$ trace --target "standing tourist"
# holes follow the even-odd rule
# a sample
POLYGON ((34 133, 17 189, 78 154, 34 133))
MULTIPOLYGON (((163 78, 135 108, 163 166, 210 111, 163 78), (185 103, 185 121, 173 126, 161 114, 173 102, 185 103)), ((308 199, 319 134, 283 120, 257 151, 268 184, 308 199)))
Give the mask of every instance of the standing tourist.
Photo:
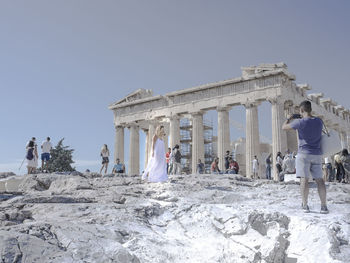
POLYGON ((203 174, 204 172, 204 162, 203 164, 200 158, 198 161, 196 172, 198 174, 203 174))
POLYGON ((50 141, 50 137, 47 137, 46 141, 43 141, 41 145, 42 152, 41 157, 42 164, 41 167, 41 171, 44 172, 48 172, 47 163, 50 159, 50 152, 52 148, 52 145, 50 141), (44 167, 45 165, 45 169, 44 171, 44 167))
POLYGON ((26 145, 26 150, 28 148, 31 141, 35 144, 36 140, 35 136, 34 138, 33 136, 30 141, 28 141, 26 145))
POLYGON ((321 119, 311 115, 312 109, 310 101, 303 101, 300 105, 300 112, 301 116, 298 114, 294 114, 283 123, 282 130, 290 130, 294 129, 298 131, 298 136, 299 140, 298 147, 298 152, 296 160, 296 176, 300 178, 300 183, 302 199, 302 208, 304 212, 310 212, 308 204, 308 196, 309 192, 308 179, 310 174, 316 182, 321 203, 321 213, 325 214, 329 212, 326 203, 326 189, 322 174, 322 162, 321 139, 323 123, 321 119))
POLYGON ((329 157, 325 157, 325 173, 324 180, 327 181, 333 181, 333 169, 331 161, 331 158, 329 157))
POLYGON ((102 175, 102 171, 104 167, 105 169, 105 175, 107 172, 109 160, 109 154, 110 156, 109 150, 107 146, 107 144, 104 144, 101 149, 100 156, 101 154, 102 160, 102 166, 100 170, 101 177, 102 175))
POLYGON ((179 146, 177 143, 173 149, 172 155, 173 157, 173 162, 172 173, 173 175, 180 174, 181 174, 181 160, 182 156, 180 151, 179 146))
POLYGON ((229 170, 230 158, 230 151, 226 151, 225 160, 225 171, 228 171, 229 170))
POLYGON ((142 175, 142 179, 148 179, 148 182, 162 182, 168 180, 167 169, 163 137, 165 137, 164 126, 158 126, 152 140, 151 153, 151 157, 143 174, 142 175))
POLYGON ((258 170, 259 172, 259 162, 256 155, 255 154, 253 161, 252 161, 253 177, 254 179, 258 179, 259 177, 258 170))
POLYGON ((278 152, 276 158, 276 167, 278 174, 282 172, 282 168, 283 160, 281 152, 278 152))
POLYGON ((171 151, 169 158, 169 162, 168 175, 173 174, 173 169, 175 161, 175 146, 171 151))
POLYGON ((271 152, 266 159, 266 179, 271 180, 271 152))
POLYGON ((338 182, 342 182, 344 178, 345 174, 344 166, 343 165, 341 160, 341 156, 338 154, 337 153, 334 157, 336 172, 336 178, 335 178, 338 182))
POLYGON ((36 172, 35 171, 38 165, 38 155, 37 146, 35 143, 35 137, 33 141, 33 139, 27 143, 26 149, 27 149, 26 155, 27 165, 28 174, 32 174, 36 172))
POLYGON ((169 175, 170 161, 171 149, 169 146, 168 151, 166 154, 166 158, 167 168, 167 172, 169 175))
POLYGON ((340 158, 341 161, 344 169, 344 177, 343 182, 345 183, 349 183, 350 167, 350 156, 347 149, 343 149, 342 152, 342 154, 340 158))

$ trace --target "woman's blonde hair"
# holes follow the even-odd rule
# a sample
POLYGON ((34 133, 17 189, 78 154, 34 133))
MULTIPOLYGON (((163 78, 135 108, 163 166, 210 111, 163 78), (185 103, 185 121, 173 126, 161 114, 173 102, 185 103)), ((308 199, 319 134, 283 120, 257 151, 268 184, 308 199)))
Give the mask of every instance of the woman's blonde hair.
POLYGON ((107 144, 104 144, 101 149, 101 152, 105 152, 109 151, 108 148, 107 144))
POLYGON ((335 162, 340 163, 341 161, 339 153, 338 155, 337 153, 334 157, 335 162))
POLYGON ((164 136, 164 132, 161 131, 163 127, 164 130, 164 126, 162 125, 158 125, 160 126, 157 126, 155 133, 156 136, 159 137, 163 137, 164 136))

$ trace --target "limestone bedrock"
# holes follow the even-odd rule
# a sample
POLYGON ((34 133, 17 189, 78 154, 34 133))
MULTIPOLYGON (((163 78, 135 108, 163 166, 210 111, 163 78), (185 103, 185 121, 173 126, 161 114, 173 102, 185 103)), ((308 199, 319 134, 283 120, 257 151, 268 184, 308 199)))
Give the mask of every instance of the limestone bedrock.
POLYGON ((2 262, 346 262, 350 257, 349 239, 350 235, 350 184, 327 183, 327 197, 330 214, 324 215, 319 213, 320 206, 316 187, 311 181, 309 201, 311 213, 305 215, 300 208, 299 184, 293 182, 277 183, 266 180, 253 180, 237 175, 185 175, 171 176, 167 183, 145 183, 137 176, 114 177, 110 175, 99 177, 93 173, 83 174, 77 173, 72 175, 47 174, 25 175, 15 195, 7 194, 0 202, 0 257, 2 262))

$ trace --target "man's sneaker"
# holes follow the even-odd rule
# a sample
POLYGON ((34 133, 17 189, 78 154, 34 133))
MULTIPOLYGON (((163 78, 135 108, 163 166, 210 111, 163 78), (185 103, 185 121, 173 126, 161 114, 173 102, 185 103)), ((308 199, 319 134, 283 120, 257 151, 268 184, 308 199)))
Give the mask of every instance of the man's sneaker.
POLYGON ((304 213, 309 213, 310 211, 309 206, 307 205, 302 205, 302 209, 304 213))
POLYGON ((321 209, 320 213, 323 214, 328 214, 329 212, 329 211, 326 205, 321 205, 321 209))

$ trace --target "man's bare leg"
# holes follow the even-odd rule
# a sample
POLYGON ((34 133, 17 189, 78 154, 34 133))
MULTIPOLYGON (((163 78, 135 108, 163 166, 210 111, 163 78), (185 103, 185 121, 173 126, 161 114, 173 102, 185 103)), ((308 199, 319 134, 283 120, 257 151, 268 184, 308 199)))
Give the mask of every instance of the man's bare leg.
POLYGON ((319 198, 320 196, 321 206, 325 206, 326 204, 326 188, 324 180, 321 178, 317 179, 316 180, 318 190, 319 198))
POLYGON ((308 203, 309 186, 308 185, 308 178, 302 177, 300 179, 300 188, 301 192, 302 200, 303 207, 307 205, 308 203))

